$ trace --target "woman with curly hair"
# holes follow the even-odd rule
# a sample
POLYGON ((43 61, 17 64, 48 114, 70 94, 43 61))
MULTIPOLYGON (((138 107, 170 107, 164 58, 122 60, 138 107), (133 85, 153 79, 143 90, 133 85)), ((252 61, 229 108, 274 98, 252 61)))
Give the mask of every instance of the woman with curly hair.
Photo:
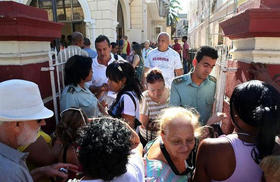
POLYGON ((56 127, 55 136, 55 138, 53 144, 53 149, 54 153, 56 153, 58 160, 58 162, 69 163, 77 165, 79 165, 79 164, 76 153, 77 145, 76 146, 75 142, 77 139, 77 131, 81 126, 86 125, 87 122, 88 124, 88 119, 86 115, 81 109, 72 107, 61 112, 61 120, 56 127))
POLYGON ((139 81, 136 76, 134 69, 131 64, 127 62, 119 60, 109 64, 106 70, 106 75, 108 79, 108 84, 109 90, 113 91, 113 92, 117 93, 117 97, 109 109, 108 112, 112 117, 117 118, 123 118, 132 128, 136 128, 140 124, 139 119, 139 100, 141 100, 141 85, 139 81))
POLYGON ((230 100, 230 112, 235 131, 229 135, 225 135, 218 138, 206 139, 201 142, 198 150, 196 170, 194 177, 194 182, 212 182, 216 181, 231 182, 242 182, 261 181, 263 172, 259 165, 260 161, 267 156, 271 155, 274 147, 275 147, 275 137, 279 131, 280 121, 280 94, 275 88, 268 84, 257 80, 251 80, 235 87, 230 100))
POLYGON ((79 138, 77 142, 79 146, 78 157, 83 170, 84 176, 80 181, 95 182, 111 181, 116 182, 144 182, 144 173, 142 157, 141 158, 142 149, 139 138, 133 129, 126 123, 118 119, 106 117, 97 118, 87 125, 82 127, 79 131, 79 138))
POLYGON ((100 113, 98 106, 98 101, 94 94, 88 89, 85 83, 92 80, 92 58, 75 55, 68 59, 65 65, 65 84, 66 86, 63 91, 61 95, 60 104, 60 110, 64 110, 68 108, 73 107, 81 108, 86 114, 89 118, 93 117, 97 117, 100 113))

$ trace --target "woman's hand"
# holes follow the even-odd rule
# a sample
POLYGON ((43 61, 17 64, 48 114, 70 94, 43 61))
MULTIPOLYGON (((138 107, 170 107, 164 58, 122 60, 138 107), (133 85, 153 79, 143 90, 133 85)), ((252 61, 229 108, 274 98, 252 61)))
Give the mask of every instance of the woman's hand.
POLYGON ((227 117, 226 113, 218 112, 214 114, 208 119, 207 124, 207 125, 211 125, 221 121, 227 118, 227 117))
POLYGON ((58 177, 62 179, 63 181, 67 180, 68 176, 68 172, 67 173, 60 170, 62 168, 68 170, 66 171, 70 171, 69 170, 75 173, 79 172, 78 171, 78 166, 72 164, 62 163, 58 163, 56 164, 55 164, 38 168, 35 169, 31 171, 31 175, 34 181, 37 181, 42 178, 47 177, 54 177, 52 178, 58 177))
POLYGON ((105 101, 100 102, 102 103, 98 102, 98 107, 100 112, 104 115, 108 115, 107 108, 106 110, 107 106, 107 103, 106 105, 105 101))

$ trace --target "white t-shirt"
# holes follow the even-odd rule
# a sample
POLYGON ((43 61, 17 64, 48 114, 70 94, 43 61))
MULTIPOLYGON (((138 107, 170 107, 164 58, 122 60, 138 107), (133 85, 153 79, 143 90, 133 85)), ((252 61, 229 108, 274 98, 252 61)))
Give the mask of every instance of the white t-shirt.
POLYGON ((166 87, 170 89, 171 88, 171 84, 175 76, 174 71, 177 69, 181 69, 182 67, 182 65, 180 57, 178 53, 172 49, 170 48, 168 48, 168 50, 164 52, 159 51, 158 48, 156 48, 149 52, 147 59, 144 66, 148 68, 152 68, 156 67, 160 69, 162 72, 163 76, 165 80, 166 87))
MULTIPOLYGON (((129 158, 128 162, 126 166, 127 168, 127 172, 124 174, 120 176, 113 179, 112 182, 144 182, 144 164, 142 158, 137 150, 138 149, 134 149, 129 157, 129 158)), ((83 180, 80 182, 104 182, 103 180, 99 179, 95 180, 83 180)))
POLYGON ((122 114, 130 115, 131 116, 135 116, 139 121, 139 101, 137 97, 136 97, 134 92, 130 91, 127 91, 134 97, 136 105, 136 111, 135 109, 135 105, 133 101, 129 95, 125 94, 122 95, 120 99, 124 98, 124 108, 122 114))

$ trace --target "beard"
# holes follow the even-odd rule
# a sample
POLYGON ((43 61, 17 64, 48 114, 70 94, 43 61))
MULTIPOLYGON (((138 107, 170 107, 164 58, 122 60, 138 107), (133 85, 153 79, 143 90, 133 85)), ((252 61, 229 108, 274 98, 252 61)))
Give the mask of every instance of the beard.
POLYGON ((23 128, 17 139, 17 142, 19 146, 23 146, 30 145, 30 144, 35 142, 36 141, 38 136, 37 137, 39 129, 35 130, 30 128, 30 126, 26 124, 24 124, 23 128))

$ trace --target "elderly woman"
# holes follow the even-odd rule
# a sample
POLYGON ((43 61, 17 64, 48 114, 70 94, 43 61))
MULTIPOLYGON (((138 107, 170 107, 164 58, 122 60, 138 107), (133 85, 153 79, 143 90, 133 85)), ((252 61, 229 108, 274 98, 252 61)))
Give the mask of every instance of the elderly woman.
POLYGON ((65 84, 66 86, 63 91, 61 96, 60 105, 60 110, 64 110, 71 107, 81 108, 86 114, 88 118, 97 117, 100 113, 98 106, 98 101, 94 94, 86 87, 85 83, 92 80, 92 58, 75 55, 68 59, 65 65, 65 84))
POLYGON ((128 124, 118 119, 105 117, 95 119, 90 123, 82 128, 79 133, 79 138, 78 142, 79 146, 78 157, 84 173, 84 176, 81 181, 94 182, 112 181, 113 182, 144 182, 144 165, 142 159, 142 148, 138 136, 128 124))
POLYGON ((140 121, 142 124, 140 128, 140 137, 141 143, 145 146, 147 142, 156 138, 157 137, 157 133, 159 129, 159 125, 158 120, 156 120, 157 117, 161 110, 168 107, 169 99, 169 91, 165 86, 165 84, 163 76, 160 70, 156 68, 150 70, 149 71, 146 76, 147 90, 143 92, 143 96, 142 101, 140 105, 140 121))
POLYGON ((162 113, 159 117, 160 125, 160 136, 153 141, 149 142, 146 146, 145 150, 148 150, 145 154, 145 164, 146 172, 145 176, 148 181, 161 181, 159 182, 172 181, 185 182, 190 180, 194 170, 195 150, 197 142, 195 135, 199 125, 198 120, 198 116, 189 110, 179 107, 170 108, 164 109, 162 113))
POLYGON ((270 85, 260 81, 252 80, 238 85, 234 90, 230 100, 230 112, 234 127, 234 131, 232 134, 213 139, 206 139, 201 142, 198 150, 196 170, 193 181, 200 182, 220 181, 229 182, 236 181, 240 182, 261 181, 262 175, 262 171, 258 163, 265 157, 272 154, 273 149, 275 145, 275 136, 279 130, 280 120, 280 95, 275 88, 270 85))

